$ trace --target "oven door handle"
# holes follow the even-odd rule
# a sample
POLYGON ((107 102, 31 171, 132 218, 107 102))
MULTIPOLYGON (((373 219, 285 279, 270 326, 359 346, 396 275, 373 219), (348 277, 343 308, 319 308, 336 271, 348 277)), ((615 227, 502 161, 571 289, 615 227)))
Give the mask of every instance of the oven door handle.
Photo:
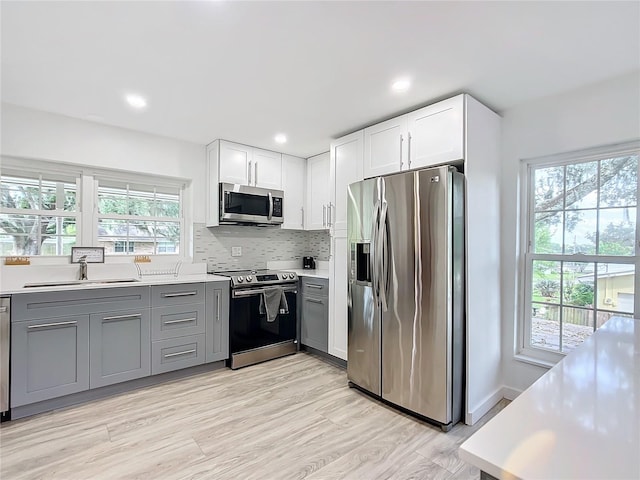
MULTIPOLYGON (((265 288, 259 288, 255 289, 248 289, 244 290, 240 289, 232 291, 232 298, 246 297, 261 294, 268 290, 265 288)), ((282 287, 283 291, 287 293, 290 292, 297 293, 297 287, 293 286, 291 287, 282 287)))

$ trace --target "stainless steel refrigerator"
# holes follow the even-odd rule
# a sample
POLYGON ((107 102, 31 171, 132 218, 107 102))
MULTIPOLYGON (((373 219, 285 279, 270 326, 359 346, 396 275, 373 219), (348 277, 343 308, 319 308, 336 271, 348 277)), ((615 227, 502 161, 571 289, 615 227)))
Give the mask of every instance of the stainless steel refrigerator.
POLYGON ((461 419, 463 406, 464 356, 464 176, 449 165, 370 179, 351 184, 348 189, 348 242, 349 248, 348 289, 348 356, 347 371, 350 384, 402 409, 438 425, 446 432, 461 419))

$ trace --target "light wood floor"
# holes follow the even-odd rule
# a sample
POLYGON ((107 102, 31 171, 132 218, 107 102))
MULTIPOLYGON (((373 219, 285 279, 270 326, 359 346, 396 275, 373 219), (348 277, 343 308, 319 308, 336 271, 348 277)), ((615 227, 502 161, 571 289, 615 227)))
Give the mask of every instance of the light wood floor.
POLYGON ((62 410, 5 423, 0 426, 0 476, 3 480, 44 478, 51 479, 234 479, 367 479, 478 479, 479 471, 458 459, 457 447, 485 421, 504 407, 504 400, 473 428, 460 424, 446 434, 436 428, 393 410, 348 387, 345 371, 307 354, 298 354, 235 371, 223 369, 62 410))

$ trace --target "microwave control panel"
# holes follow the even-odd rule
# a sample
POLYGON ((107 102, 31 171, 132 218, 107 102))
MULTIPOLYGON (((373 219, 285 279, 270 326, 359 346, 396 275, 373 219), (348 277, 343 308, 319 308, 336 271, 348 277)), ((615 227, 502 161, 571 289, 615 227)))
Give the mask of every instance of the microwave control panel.
POLYGON ((279 197, 273 197, 273 214, 271 214, 275 217, 282 217, 283 215, 283 199, 279 197))

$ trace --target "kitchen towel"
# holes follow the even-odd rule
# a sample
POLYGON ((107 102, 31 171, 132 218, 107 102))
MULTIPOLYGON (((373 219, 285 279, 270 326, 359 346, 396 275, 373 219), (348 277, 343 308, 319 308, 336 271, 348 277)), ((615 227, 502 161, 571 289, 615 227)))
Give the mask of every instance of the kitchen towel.
POLYGON ((260 314, 266 314, 267 318, 267 322, 274 322, 279 313, 288 314, 288 305, 284 291, 281 287, 272 287, 270 288, 265 288, 261 296, 261 298, 259 310, 260 314))

